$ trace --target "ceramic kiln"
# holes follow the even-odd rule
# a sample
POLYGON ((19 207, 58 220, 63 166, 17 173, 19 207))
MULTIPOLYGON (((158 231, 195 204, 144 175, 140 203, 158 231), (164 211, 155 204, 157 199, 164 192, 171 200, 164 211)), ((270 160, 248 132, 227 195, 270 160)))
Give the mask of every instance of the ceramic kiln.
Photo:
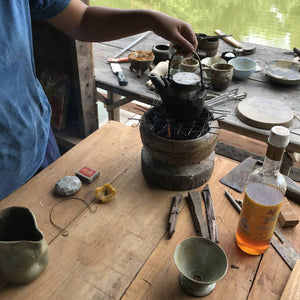
POLYGON ((142 166, 142 171, 147 181, 161 188, 169 190, 190 190, 204 184, 211 176, 213 170, 215 154, 214 150, 216 145, 219 132, 218 126, 218 122, 214 120, 211 112, 205 108, 198 119, 186 122, 177 122, 168 118, 168 114, 163 106, 156 106, 147 111, 142 118, 140 126, 140 133, 143 144, 141 156, 142 166))
POLYGON ((204 105, 207 93, 206 87, 203 82, 201 60, 195 51, 194 54, 199 61, 200 73, 200 77, 194 73, 184 72, 177 73, 170 78, 170 65, 175 53, 171 56, 167 78, 161 78, 153 73, 149 75, 163 103, 150 109, 145 113, 141 121, 140 128, 140 133, 143 144, 141 156, 143 173, 146 179, 150 182, 161 188, 171 190, 190 190, 204 184, 210 177, 213 171, 215 154, 214 149, 216 145, 219 132, 217 120, 214 120, 212 112, 204 105))

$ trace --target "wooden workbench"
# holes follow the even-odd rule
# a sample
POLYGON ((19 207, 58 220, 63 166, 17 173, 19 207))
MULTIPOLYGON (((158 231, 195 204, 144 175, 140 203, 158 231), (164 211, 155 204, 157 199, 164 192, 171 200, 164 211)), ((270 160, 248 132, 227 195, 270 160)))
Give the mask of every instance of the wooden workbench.
MULTIPOLYGON (((119 86, 116 76, 112 72, 110 66, 107 62, 108 58, 116 54, 139 36, 133 36, 131 37, 104 43, 93 43, 93 49, 94 57, 96 86, 105 90, 108 92, 108 97, 104 102, 106 103, 109 115, 109 119, 118 120, 119 116, 118 111, 119 107, 124 104, 133 100, 138 100, 150 104, 156 103, 159 98, 158 94, 150 90, 145 84, 148 79, 146 71, 141 78, 137 78, 136 73, 129 70, 129 63, 121 63, 125 75, 128 79, 128 86, 119 86), (120 100, 120 95, 126 97, 120 100)), ((268 99, 280 100, 288 104, 297 115, 300 116, 300 85, 286 86, 272 83, 264 76, 265 62, 277 59, 292 60, 294 56, 291 54, 286 54, 289 50, 261 45, 256 45, 256 51, 253 55, 246 56, 254 59, 262 69, 261 71, 253 74, 248 80, 242 81, 233 80, 228 89, 222 92, 222 94, 232 89, 238 88, 240 93, 247 92, 247 98, 256 97, 264 97, 268 99)), ((228 111, 227 116, 219 122, 221 128, 265 142, 266 142, 269 135, 269 130, 260 129, 246 124, 239 120, 235 113, 237 102, 231 101, 223 105, 215 107, 228 111)), ((153 45, 160 44, 167 44, 169 42, 159 37, 153 33, 149 33, 145 38, 121 56, 128 56, 130 51, 143 50, 151 50, 153 45)), ((300 120, 295 118, 290 127, 291 132, 290 143, 287 149, 292 152, 300 152, 300 120), (293 129, 297 129, 297 134, 293 133, 293 129)), ((221 40, 218 52, 219 56, 223 51, 232 51, 233 47, 221 40)))
MULTIPOLYGON (((32 283, 21 286, 8 285, 0 279, 0 299, 85 299, 194 299, 183 292, 178 283, 178 271, 175 266, 173 256, 176 244, 195 234, 187 203, 183 202, 174 235, 171 239, 167 239, 167 225, 169 212, 175 191, 165 191, 149 185, 142 175, 140 161, 141 142, 138 129, 112 121, 92 134, 13 193, 0 202, 0 210, 12 206, 24 206, 30 209, 36 217, 38 225, 50 247, 50 261, 45 271, 32 283), (72 175, 84 164, 100 171, 100 177, 91 184, 83 186, 75 196, 83 199, 87 202, 93 201, 95 188, 109 182, 118 191, 114 201, 105 204, 93 203, 89 209, 81 201, 73 200, 63 201, 65 197, 59 197, 54 194, 54 183, 63 176, 72 175), (69 235, 65 236, 49 222, 49 214, 54 205, 60 202, 53 212, 53 222, 69 231, 69 235)), ((219 179, 238 164, 226 158, 217 156, 212 177, 209 181, 221 240, 220 245, 227 254, 229 267, 226 276, 218 282, 214 291, 206 299, 279 299, 289 277, 291 271, 271 246, 263 256, 249 256, 240 251, 235 244, 235 233, 239 216, 224 195, 224 191, 229 189, 220 183, 219 179), (230 267, 234 264, 238 269, 230 267)), ((299 225, 294 228, 282 230, 296 249, 300 252, 299 225)), ((298 215, 300 215, 300 206, 291 203, 298 215)), ((235 197, 241 199, 242 195, 230 190, 235 197)))

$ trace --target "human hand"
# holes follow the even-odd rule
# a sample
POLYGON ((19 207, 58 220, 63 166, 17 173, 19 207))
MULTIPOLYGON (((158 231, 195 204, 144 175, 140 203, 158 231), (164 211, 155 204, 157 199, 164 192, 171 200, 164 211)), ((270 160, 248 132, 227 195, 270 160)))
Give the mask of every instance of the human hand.
POLYGON ((153 31, 157 34, 173 43, 176 50, 178 54, 185 56, 191 56, 193 52, 197 50, 198 42, 196 36, 190 24, 186 22, 157 11, 152 11, 155 21, 153 31))

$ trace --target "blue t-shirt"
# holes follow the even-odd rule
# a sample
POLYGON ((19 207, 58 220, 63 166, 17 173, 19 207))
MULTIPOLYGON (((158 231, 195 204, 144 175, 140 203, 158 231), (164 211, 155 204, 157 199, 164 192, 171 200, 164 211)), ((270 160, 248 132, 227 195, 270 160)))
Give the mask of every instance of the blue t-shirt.
POLYGON ((47 144, 50 122, 51 108, 42 88, 36 76, 33 53, 31 23, 31 18, 46 19, 53 17, 64 10, 71 0, 0 0, 0 7, 0 200, 23 184, 35 174, 43 160, 47 144))

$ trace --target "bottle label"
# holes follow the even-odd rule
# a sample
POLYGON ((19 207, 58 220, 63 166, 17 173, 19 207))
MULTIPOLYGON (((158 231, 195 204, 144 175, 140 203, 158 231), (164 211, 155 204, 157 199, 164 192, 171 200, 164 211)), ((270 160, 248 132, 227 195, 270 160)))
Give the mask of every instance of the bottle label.
POLYGON ((264 241, 269 241, 272 237, 277 220, 279 215, 282 202, 282 195, 278 189, 272 186, 258 183, 252 183, 247 187, 244 199, 239 224, 241 230, 249 239, 263 242, 264 241), (273 205, 267 205, 269 201, 273 205))

